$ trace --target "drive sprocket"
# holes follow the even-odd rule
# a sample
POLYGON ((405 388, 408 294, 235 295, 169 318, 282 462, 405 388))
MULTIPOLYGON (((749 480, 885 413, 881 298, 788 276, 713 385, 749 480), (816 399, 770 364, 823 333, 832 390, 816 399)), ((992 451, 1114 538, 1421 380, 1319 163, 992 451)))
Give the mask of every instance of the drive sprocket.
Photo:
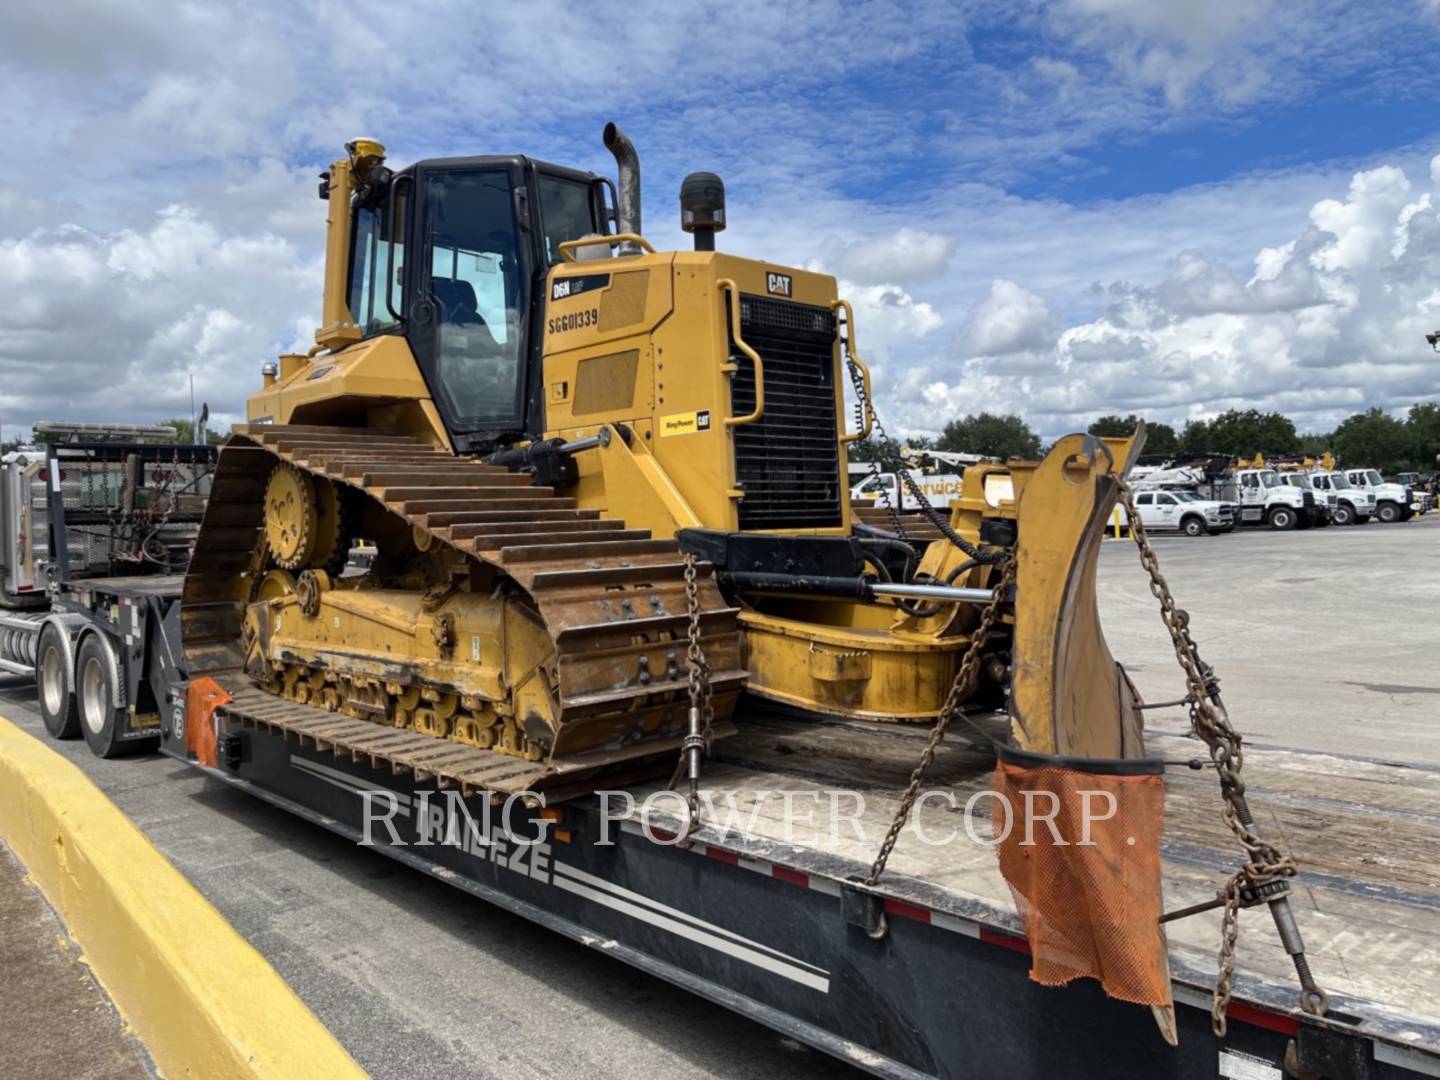
POLYGON ((290 463, 281 463, 271 472, 265 491, 265 539, 275 564, 286 570, 296 571, 317 565, 329 567, 338 557, 343 568, 343 556, 349 546, 339 493, 329 480, 313 477, 290 463))
POLYGON ((265 539, 275 563, 284 569, 297 570, 309 565, 317 547, 319 510, 314 485, 310 476, 292 464, 282 462, 273 469, 267 482, 264 498, 265 517, 264 524, 265 539))

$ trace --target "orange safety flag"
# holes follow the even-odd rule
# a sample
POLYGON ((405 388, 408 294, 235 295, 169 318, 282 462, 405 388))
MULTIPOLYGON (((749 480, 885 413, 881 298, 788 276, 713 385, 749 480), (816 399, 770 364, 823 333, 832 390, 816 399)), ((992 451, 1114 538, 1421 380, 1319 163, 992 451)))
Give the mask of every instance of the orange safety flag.
POLYGON ((1168 957, 1161 925, 1160 851, 1164 806, 1163 763, 1157 759, 1099 760, 1049 757, 1003 747, 993 785, 999 801, 992 818, 1001 870, 1011 889, 1028 938, 1032 956, 1031 978, 1046 986, 1060 986, 1082 976, 1097 979, 1109 996, 1146 1006, 1172 1005, 1168 957))
POLYGON ((213 768, 217 766, 217 734, 213 713, 220 706, 233 700, 231 695, 209 676, 203 676, 190 682, 187 689, 185 727, 185 740, 187 751, 194 754, 199 764, 213 768))

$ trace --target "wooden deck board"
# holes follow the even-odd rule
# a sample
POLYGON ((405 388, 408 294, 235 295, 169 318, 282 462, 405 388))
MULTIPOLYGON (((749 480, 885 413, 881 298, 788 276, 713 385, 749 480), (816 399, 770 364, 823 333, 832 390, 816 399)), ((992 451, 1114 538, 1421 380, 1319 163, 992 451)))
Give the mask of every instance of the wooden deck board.
MULTIPOLYGON (((1332 996, 1361 998, 1396 1016, 1440 1018, 1440 868, 1435 858, 1436 823, 1440 821, 1440 771, 1376 761, 1251 746, 1244 765, 1253 807, 1266 834, 1288 846, 1301 868, 1292 899, 1316 976, 1332 996)), ((729 795, 736 847, 812 872, 821 863, 838 876, 863 870, 875 854, 927 735, 927 727, 846 723, 818 724, 754 713, 735 738, 717 745, 703 787, 717 800, 729 795), (848 789, 865 795, 860 837, 844 815, 855 811, 853 797, 834 803, 819 794, 848 789), (808 824, 786 834, 784 792, 808 824)), ((958 841, 929 847, 907 830, 894 850, 885 881, 894 894, 962 916, 988 912, 1015 928, 1014 904, 991 849, 966 838, 959 813, 932 801, 917 814, 922 827, 937 835, 955 832, 958 841)), ((1166 908, 1173 909, 1208 899, 1240 861, 1241 851, 1219 817, 1220 799, 1213 771, 1168 770, 1163 869, 1166 908)), ((977 734, 957 723, 939 754, 925 787, 952 792, 959 803, 990 786, 993 759, 977 734)), ((1242 912, 1238 972, 1284 988, 1294 985, 1294 971, 1265 908, 1242 912)), ((1214 972, 1220 914, 1213 911, 1166 926, 1176 965, 1192 971, 1214 972)), ((1151 752, 1175 761, 1204 755, 1199 742, 1163 735, 1152 740, 1151 752)), ((1004 725, 986 717, 979 726, 998 735, 1004 725)))

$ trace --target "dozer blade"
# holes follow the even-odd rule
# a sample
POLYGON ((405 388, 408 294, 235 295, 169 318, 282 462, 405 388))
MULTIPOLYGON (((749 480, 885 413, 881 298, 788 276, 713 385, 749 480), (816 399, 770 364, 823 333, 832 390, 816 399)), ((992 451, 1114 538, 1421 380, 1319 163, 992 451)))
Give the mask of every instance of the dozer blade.
POLYGON ((1012 746, 1002 749, 995 786, 1010 808, 1011 828, 998 845, 1000 867, 1013 892, 1032 951, 1032 978, 1045 985, 1062 985, 1076 978, 1096 978, 1109 995, 1150 1007, 1162 1037, 1173 1045, 1177 1040, 1167 948, 1161 925, 1160 843, 1163 820, 1163 763, 1144 757, 1140 696, 1105 644, 1097 608, 1096 576, 1100 547, 1123 479, 1144 443, 1143 425, 1130 440, 1071 435, 1060 440, 1024 484, 1017 507, 1016 577, 1010 709, 1012 746))

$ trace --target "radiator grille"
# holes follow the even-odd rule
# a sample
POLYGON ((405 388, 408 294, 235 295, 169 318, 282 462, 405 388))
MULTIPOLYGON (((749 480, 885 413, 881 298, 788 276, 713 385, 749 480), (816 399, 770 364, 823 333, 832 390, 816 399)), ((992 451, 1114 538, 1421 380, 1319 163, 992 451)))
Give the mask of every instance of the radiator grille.
MULTIPOLYGON (((840 451, 837 430, 834 349, 836 325, 833 313, 827 308, 744 295, 740 299, 741 334, 763 360, 765 407, 760 422, 734 428, 737 482, 745 494, 739 503, 739 528, 757 530, 837 526, 842 522, 840 451)), ((755 400, 754 365, 732 346, 730 356, 739 369, 732 377, 732 410, 737 417, 753 411, 755 400)))

